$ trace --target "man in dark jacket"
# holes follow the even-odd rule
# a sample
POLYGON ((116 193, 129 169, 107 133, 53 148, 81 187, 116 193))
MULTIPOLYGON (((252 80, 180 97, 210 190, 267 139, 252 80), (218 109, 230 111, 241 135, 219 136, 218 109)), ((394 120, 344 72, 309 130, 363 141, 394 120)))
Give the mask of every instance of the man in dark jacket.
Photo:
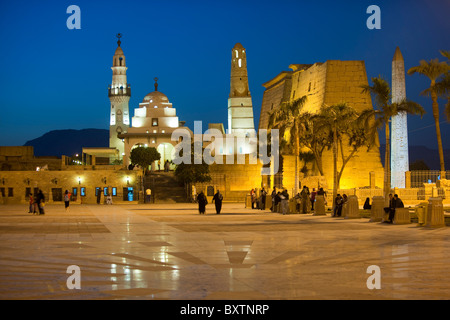
POLYGON ((395 216, 395 212, 396 208, 404 208, 404 205, 402 201, 398 196, 398 194, 394 194, 392 201, 391 209, 389 215, 389 222, 392 224, 395 216))

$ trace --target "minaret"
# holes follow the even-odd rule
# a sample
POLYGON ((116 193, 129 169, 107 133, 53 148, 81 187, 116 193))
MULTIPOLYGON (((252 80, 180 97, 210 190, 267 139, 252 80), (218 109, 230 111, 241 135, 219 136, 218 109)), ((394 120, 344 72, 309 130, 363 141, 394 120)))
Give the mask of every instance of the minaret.
POLYGON ((239 42, 232 49, 231 73, 230 92, 228 103, 228 133, 236 133, 245 135, 246 134, 254 131, 254 123, 252 101, 249 89, 247 69, 246 52, 243 46, 239 42))
MULTIPOLYGON (((402 112, 391 118, 391 188, 405 188, 405 172, 409 171, 408 137, 407 128, 407 116, 406 112, 402 112)), ((404 60, 399 48, 397 46, 392 63, 392 103, 399 103, 406 99, 405 78, 404 60)))
POLYGON ((121 47, 120 48, 121 43, 120 38, 123 36, 119 33, 117 36, 118 40, 117 42, 118 46, 113 57, 112 76, 112 83, 108 89, 108 95, 111 103, 110 122, 110 142, 109 144, 110 148, 115 148, 119 150, 119 154, 121 159, 124 152, 124 143, 116 136, 120 133, 127 131, 130 125, 129 114, 129 102, 131 94, 130 86, 127 82, 126 69, 127 71, 125 56, 121 47))

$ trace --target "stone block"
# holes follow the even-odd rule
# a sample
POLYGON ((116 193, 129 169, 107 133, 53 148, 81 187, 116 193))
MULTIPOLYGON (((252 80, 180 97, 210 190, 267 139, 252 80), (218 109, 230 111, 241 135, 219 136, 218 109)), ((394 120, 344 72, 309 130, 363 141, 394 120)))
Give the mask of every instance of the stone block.
POLYGON ((315 208, 313 215, 314 216, 322 215, 326 215, 325 211, 324 196, 322 195, 316 195, 315 208))
POLYGON ((427 217, 427 221, 425 227, 435 228, 440 227, 444 227, 445 225, 445 221, 443 207, 442 198, 429 198, 428 200, 427 217))
POLYGON ((296 202, 294 198, 290 198, 292 199, 289 199, 289 213, 297 213, 296 210, 296 202))
POLYGON ((348 219, 362 218, 359 212, 359 205, 357 196, 353 195, 349 195, 351 196, 348 196, 348 200, 346 204, 346 213, 345 218, 348 219))
POLYGON ((380 222, 382 221, 385 214, 384 207, 384 197, 380 196, 375 196, 372 198, 371 217, 370 222, 380 222))
POLYGON ((423 224, 424 226, 427 221, 427 213, 428 203, 426 202, 422 202, 418 204, 415 209, 415 212, 418 218, 418 224, 422 226, 423 224))
POLYGON ((398 224, 396 225, 403 224, 409 224, 411 223, 411 219, 410 215, 409 210, 408 208, 396 208, 394 217, 393 224, 398 224))

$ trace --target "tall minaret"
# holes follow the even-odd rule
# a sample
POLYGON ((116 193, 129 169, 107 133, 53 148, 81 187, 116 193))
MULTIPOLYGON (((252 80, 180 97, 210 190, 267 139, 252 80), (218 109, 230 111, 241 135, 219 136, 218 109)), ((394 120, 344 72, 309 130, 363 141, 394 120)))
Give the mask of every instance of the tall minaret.
POLYGON ((109 147, 118 149, 120 157, 121 159, 124 152, 124 143, 117 137, 117 133, 121 133, 128 130, 130 124, 129 115, 129 102, 131 94, 130 86, 127 82, 125 56, 121 47, 120 48, 121 43, 120 38, 123 36, 119 33, 117 36, 118 40, 117 42, 118 46, 113 57, 112 76, 112 83, 109 87, 108 94, 111 103, 110 122, 110 140, 109 147))
POLYGON ((246 52, 243 46, 239 42, 232 49, 231 73, 230 92, 228 103, 228 133, 246 134, 254 131, 254 123, 252 101, 249 89, 247 69, 246 52))
MULTIPOLYGON (((408 137, 407 128, 407 116, 406 112, 402 112, 391 118, 391 187, 405 188, 405 172, 409 171, 408 137)), ((399 48, 397 46, 392 63, 392 103, 400 103, 401 101, 406 99, 405 78, 404 60, 399 48)))

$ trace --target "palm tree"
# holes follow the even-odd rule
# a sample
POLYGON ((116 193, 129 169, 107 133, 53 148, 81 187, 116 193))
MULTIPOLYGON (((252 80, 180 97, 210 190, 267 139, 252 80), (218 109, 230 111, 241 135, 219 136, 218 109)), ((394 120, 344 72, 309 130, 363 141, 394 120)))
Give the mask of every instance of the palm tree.
POLYGON ((294 191, 296 195, 298 193, 299 179, 299 163, 300 143, 299 134, 301 121, 300 119, 302 115, 301 111, 306 102, 307 98, 308 97, 304 96, 300 98, 292 101, 282 103, 280 107, 269 114, 269 129, 280 129, 280 137, 285 137, 285 144, 291 145, 293 144, 294 148, 293 152, 295 156, 295 184, 294 191), (290 133, 287 135, 284 133, 290 133))
MULTIPOLYGON (((349 159, 343 156, 343 163, 340 171, 338 172, 337 166, 338 150, 338 143, 340 142, 342 148, 342 137, 350 132, 350 128, 354 125, 357 115, 356 111, 345 103, 342 103, 322 108, 317 118, 319 131, 326 131, 331 133, 333 144, 333 160, 334 164, 333 175, 333 199, 335 199, 337 195, 337 191, 339 187, 339 182, 345 166, 349 159)), ((342 155, 344 155, 343 150, 342 151, 342 155)), ((350 157, 354 154, 353 152, 350 157)))
POLYGON ((363 93, 369 93, 374 97, 376 109, 367 109, 361 112, 358 121, 364 124, 364 127, 368 130, 368 134, 371 139, 373 144, 377 136, 377 131, 384 126, 386 135, 385 161, 384 176, 384 194, 386 199, 391 187, 390 182, 390 137, 389 122, 391 118, 401 112, 405 112, 409 114, 418 114, 422 116, 425 112, 423 108, 418 104, 412 101, 404 100, 398 103, 391 103, 391 91, 388 82, 379 76, 376 78, 371 78, 373 84, 372 86, 366 85, 361 86, 363 93))
MULTIPOLYGON (((445 107, 445 112, 447 117, 447 121, 449 121, 450 123, 450 72, 446 72, 444 76, 440 81, 436 83, 436 87, 438 95, 441 96, 446 96, 447 100, 447 103, 445 107)), ((450 58, 450 51, 440 51, 441 54, 446 58, 447 58, 447 65, 450 58)))
POLYGON ((445 177, 445 167, 443 150, 442 143, 441 133, 439 119, 439 108, 437 100, 438 98, 438 93, 436 87, 436 82, 438 78, 445 74, 449 72, 450 66, 445 62, 440 62, 437 58, 429 61, 421 60, 419 66, 413 67, 409 69, 407 73, 410 75, 417 73, 427 76, 431 82, 430 87, 421 93, 426 95, 430 94, 432 101, 432 106, 433 116, 435 121, 436 133, 438 145, 440 165, 441 177, 445 177))

